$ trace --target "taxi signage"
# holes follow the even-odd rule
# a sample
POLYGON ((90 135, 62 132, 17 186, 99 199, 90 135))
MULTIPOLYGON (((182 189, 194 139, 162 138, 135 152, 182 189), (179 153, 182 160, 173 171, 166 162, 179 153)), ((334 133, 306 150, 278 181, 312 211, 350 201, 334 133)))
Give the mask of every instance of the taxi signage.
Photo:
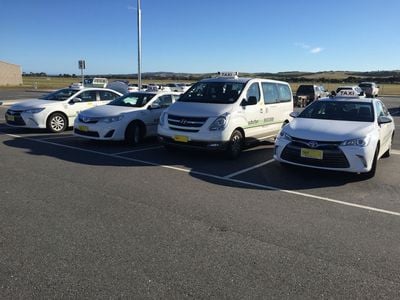
POLYGON ((338 96, 347 97, 358 97, 358 94, 353 90, 342 90, 337 93, 338 96))
POLYGON ((223 71, 225 72, 218 72, 218 76, 223 77, 233 77, 238 76, 239 73, 237 72, 229 72, 223 71))

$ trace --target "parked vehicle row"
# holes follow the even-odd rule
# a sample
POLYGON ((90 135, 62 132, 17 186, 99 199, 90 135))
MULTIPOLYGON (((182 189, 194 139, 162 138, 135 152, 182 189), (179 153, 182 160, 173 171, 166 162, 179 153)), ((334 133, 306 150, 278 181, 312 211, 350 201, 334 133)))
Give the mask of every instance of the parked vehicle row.
POLYGON ((289 84, 281 81, 253 78, 241 78, 234 74, 199 81, 183 94, 170 91, 137 91, 123 95, 113 90, 101 88, 62 89, 39 100, 26 101, 13 105, 6 113, 6 123, 12 126, 35 128, 46 128, 53 132, 61 132, 68 126, 74 125, 74 134, 82 138, 100 140, 123 140, 132 145, 140 143, 143 138, 157 135, 160 141, 168 150, 176 148, 225 152, 228 157, 237 158, 245 146, 257 141, 276 137, 274 158, 285 165, 290 164, 306 167, 350 172, 363 173, 370 177, 374 175, 378 158, 389 156, 395 129, 393 120, 385 106, 379 99, 360 96, 356 90, 344 88, 339 91, 337 96, 325 97, 311 103, 299 114, 293 112, 293 97, 289 84))

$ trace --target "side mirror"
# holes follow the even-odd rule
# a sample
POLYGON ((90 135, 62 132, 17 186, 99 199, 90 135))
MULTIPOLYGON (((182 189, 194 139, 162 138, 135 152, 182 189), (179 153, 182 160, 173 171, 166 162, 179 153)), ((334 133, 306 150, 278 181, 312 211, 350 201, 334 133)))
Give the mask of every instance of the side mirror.
POLYGON ((153 103, 149 105, 148 108, 150 110, 154 109, 158 109, 161 108, 160 104, 158 103, 153 103))
POLYGON ((247 105, 256 105, 258 102, 256 97, 255 96, 251 96, 247 99, 246 104, 247 105))
POLYGON ((300 113, 301 112, 291 112, 290 115, 290 117, 295 118, 297 118, 300 113))
POLYGON ((72 104, 82 102, 82 99, 78 97, 73 98, 70 102, 70 104, 72 104))
POLYGON ((379 125, 384 124, 391 123, 392 121, 393 120, 389 117, 385 116, 379 116, 378 119, 378 123, 379 125))
POLYGON ((359 95, 362 96, 364 96, 365 95, 364 91, 361 91, 359 95))

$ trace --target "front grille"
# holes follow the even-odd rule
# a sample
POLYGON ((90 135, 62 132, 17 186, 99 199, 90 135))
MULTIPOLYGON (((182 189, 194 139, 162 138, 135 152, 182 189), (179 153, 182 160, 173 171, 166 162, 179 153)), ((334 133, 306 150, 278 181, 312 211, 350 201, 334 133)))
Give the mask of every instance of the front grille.
POLYGON ((301 148, 310 148, 302 144, 300 145, 295 142, 290 142, 284 149, 281 154, 281 158, 287 161, 307 165, 319 167, 336 168, 349 168, 349 163, 346 157, 339 147, 333 145, 325 144, 325 145, 320 142, 323 145, 314 149, 323 150, 323 159, 316 159, 301 157, 301 148))
POLYGON ((99 137, 99 136, 98 132, 92 131, 82 131, 76 128, 75 127, 74 132, 80 135, 87 136, 95 137, 99 137))
POLYGON ((21 111, 17 111, 9 110, 6 113, 6 120, 7 124, 21 126, 26 125, 26 123, 25 122, 21 116, 21 111), (9 120, 9 117, 7 116, 11 116, 15 118, 14 119, 13 121, 9 120))
POLYGON ((168 124, 170 125, 170 129, 174 130, 192 132, 198 132, 200 128, 204 125, 208 118, 206 117, 192 117, 180 116, 172 115, 168 114, 168 124))
POLYGON ((309 145, 310 142, 316 142, 318 145, 315 147, 311 147, 320 150, 326 150, 333 149, 337 149, 341 142, 335 141, 319 141, 309 140, 292 137, 292 143, 295 147, 296 146, 304 148, 311 148, 309 145))

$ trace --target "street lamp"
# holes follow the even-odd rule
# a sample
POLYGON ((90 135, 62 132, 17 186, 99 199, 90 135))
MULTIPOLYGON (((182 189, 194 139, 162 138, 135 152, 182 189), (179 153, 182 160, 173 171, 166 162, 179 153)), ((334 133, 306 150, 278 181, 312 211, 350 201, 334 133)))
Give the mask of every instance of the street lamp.
POLYGON ((142 86, 141 79, 141 0, 137 0, 137 19, 138 37, 138 88, 140 91, 142 86))

